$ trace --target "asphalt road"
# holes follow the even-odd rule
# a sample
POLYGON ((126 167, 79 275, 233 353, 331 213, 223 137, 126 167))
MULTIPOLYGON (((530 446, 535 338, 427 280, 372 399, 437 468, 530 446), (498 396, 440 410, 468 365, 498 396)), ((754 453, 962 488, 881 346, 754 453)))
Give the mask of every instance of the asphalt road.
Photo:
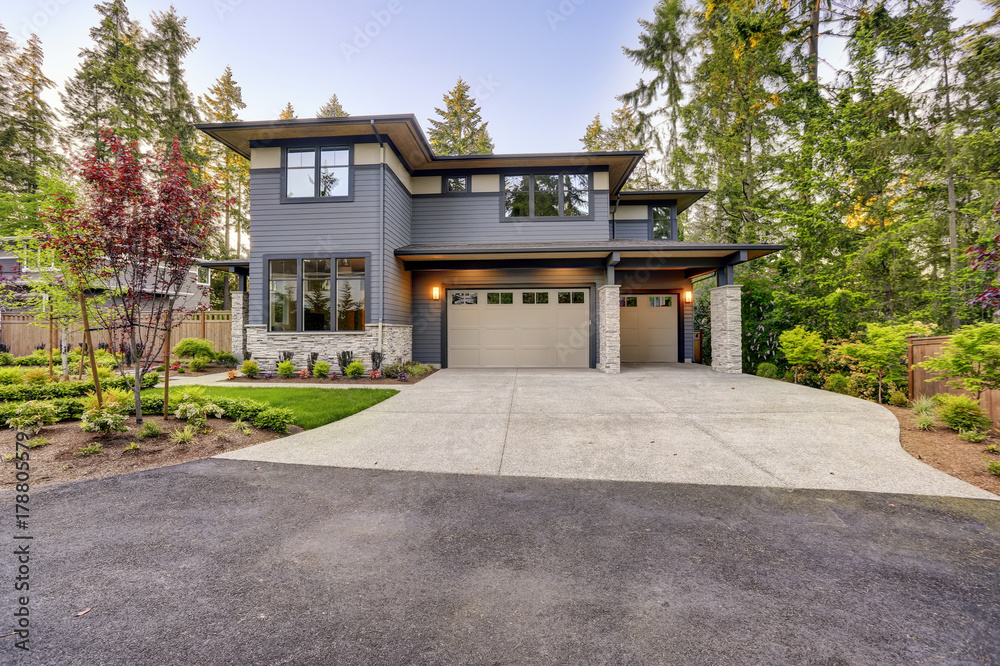
MULTIPOLYGON (((853 492, 388 472, 211 459, 119 477, 36 489, 31 495, 31 653, 19 653, 8 635, 0 647, 2 663, 83 664, 837 664, 1000 663, 1000 504, 988 501, 853 492)), ((3 556, 4 590, 0 610, 8 626, 14 609, 14 557, 3 556)), ((12 543, 13 495, 3 493, 3 541, 12 543)))

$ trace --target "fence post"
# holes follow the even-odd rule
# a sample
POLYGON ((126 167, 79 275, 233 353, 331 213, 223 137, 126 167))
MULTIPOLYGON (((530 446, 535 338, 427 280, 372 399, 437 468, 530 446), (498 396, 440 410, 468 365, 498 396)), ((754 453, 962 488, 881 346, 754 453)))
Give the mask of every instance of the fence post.
POLYGON ((907 336, 907 362, 908 384, 908 397, 912 402, 915 398, 914 380, 915 380, 913 369, 914 361, 914 353, 913 336, 907 336))
POLYGON ((206 313, 204 310, 201 313, 201 339, 207 339, 206 313))

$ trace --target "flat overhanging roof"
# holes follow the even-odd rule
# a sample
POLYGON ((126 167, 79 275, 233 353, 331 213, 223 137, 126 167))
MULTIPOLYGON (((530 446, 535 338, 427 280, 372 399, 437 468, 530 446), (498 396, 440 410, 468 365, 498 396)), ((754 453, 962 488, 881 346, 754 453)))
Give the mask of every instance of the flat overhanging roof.
POLYGON ((235 260, 203 261, 198 262, 198 266, 215 270, 243 275, 249 275, 250 263, 248 259, 237 259, 235 260))
POLYGON ((375 137, 376 133, 391 142, 411 175, 438 175, 442 173, 459 171, 476 172, 504 170, 599 166, 608 168, 611 193, 619 191, 645 151, 637 151, 515 154, 440 156, 434 154, 415 116, 411 114, 396 115, 354 116, 339 118, 323 118, 195 124, 196 128, 248 159, 251 147, 266 147, 270 144, 277 145, 288 139, 342 137, 375 137))

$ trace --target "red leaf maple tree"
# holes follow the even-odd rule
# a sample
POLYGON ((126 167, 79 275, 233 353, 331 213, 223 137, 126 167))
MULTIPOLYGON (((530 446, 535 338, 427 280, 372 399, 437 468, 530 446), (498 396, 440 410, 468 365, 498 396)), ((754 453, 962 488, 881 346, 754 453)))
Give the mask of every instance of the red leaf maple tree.
MULTIPOLYGON (((49 220, 50 229, 44 235, 43 244, 57 251, 69 267, 70 275, 82 293, 104 292, 108 297, 106 304, 93 311, 99 326, 110 332, 117 350, 132 358, 137 423, 143 421, 139 397, 142 375, 148 372, 162 352, 166 331, 180 324, 185 314, 205 308, 182 309, 180 298, 211 234, 220 202, 211 183, 196 183, 191 177, 192 167, 184 161, 177 140, 168 151, 140 159, 135 143, 127 143, 111 130, 104 130, 75 172, 82 184, 82 195, 74 205, 57 208, 49 220)), ((207 287, 196 286, 207 296, 207 287)))

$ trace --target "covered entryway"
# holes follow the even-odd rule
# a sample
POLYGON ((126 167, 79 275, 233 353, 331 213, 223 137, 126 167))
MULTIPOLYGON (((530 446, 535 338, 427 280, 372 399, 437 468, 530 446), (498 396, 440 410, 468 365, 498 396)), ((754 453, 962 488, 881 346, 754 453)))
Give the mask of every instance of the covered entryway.
POLYGON ((446 292, 448 368, 503 368, 590 367, 590 323, 591 295, 589 288, 491 288, 487 289, 453 289, 446 292))
POLYGON ((678 341, 679 319, 678 294, 623 294, 620 300, 621 310, 621 362, 680 362, 678 341))

